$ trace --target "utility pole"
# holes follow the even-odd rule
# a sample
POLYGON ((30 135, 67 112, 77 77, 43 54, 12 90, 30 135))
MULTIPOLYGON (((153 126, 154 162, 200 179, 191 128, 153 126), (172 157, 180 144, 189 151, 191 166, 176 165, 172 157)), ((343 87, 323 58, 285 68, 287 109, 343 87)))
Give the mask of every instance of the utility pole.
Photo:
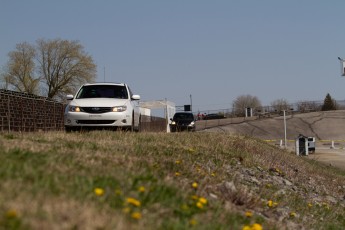
POLYGON ((105 75, 106 77, 105 70, 105 65, 104 68, 104 83, 105 81, 105 75))
POLYGON ((193 111, 192 108, 192 95, 190 93, 190 105, 191 113, 193 111))
POLYGON ((339 62, 340 60, 341 72, 341 76, 345 76, 345 60, 339 57, 338 58, 339 62))
POLYGON ((287 130, 286 125, 286 112, 287 111, 283 110, 284 122, 284 140, 285 138, 284 143, 286 149, 287 147, 287 133, 286 128, 287 130))

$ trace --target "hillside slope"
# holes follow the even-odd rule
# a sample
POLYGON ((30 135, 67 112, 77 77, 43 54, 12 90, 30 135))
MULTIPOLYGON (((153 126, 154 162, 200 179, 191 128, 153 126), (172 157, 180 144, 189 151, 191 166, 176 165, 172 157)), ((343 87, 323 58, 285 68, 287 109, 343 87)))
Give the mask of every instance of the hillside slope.
POLYGON ((168 133, 147 133, 103 132, 99 131, 84 133, 0 133, 0 229, 171 229, 261 229, 343 229, 345 223, 345 177, 344 172, 319 164, 315 161, 300 157, 256 139, 217 132, 168 133))
MULTIPOLYGON (((345 110, 339 110, 335 111, 313 112, 309 113, 286 115, 287 139, 293 140, 300 134, 316 137, 317 140, 341 140, 345 139, 345 110)), ((244 120, 240 122, 229 123, 219 126, 207 129, 207 131, 221 131, 236 134, 240 134, 254 137, 262 139, 284 139, 284 116, 278 116, 280 117, 267 118, 252 120, 244 120)))

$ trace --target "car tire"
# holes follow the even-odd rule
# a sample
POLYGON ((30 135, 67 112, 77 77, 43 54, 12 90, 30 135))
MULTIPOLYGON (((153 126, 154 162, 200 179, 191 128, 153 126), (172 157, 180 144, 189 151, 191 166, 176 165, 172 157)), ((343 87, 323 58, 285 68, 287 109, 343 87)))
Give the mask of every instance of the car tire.
POLYGON ((65 126, 65 131, 66 133, 70 133, 71 132, 76 130, 72 127, 66 126, 65 126))
POLYGON ((135 131, 135 124, 134 120, 135 122, 134 112, 133 110, 132 115, 132 122, 130 127, 130 131, 133 132, 135 131))
POLYGON ((135 130, 136 132, 140 132, 141 130, 141 115, 139 115, 139 119, 137 128, 135 130))

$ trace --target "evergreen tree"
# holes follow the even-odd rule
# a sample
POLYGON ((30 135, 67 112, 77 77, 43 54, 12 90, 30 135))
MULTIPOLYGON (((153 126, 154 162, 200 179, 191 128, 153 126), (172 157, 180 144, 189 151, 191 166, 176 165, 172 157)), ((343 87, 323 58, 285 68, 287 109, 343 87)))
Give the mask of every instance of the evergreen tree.
POLYGON ((325 98, 324 101, 324 103, 322 107, 322 111, 336 110, 336 106, 334 101, 331 97, 329 93, 328 93, 325 98))

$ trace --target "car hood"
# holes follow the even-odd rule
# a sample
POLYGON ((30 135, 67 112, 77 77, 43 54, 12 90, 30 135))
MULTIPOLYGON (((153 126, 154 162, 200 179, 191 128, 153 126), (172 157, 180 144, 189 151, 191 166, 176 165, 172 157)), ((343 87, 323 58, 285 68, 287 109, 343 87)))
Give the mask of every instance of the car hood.
POLYGON ((109 107, 120 106, 125 105, 128 100, 126 99, 121 99, 103 98, 90 98, 86 99, 75 99, 71 101, 69 105, 75 106, 86 107, 96 107, 94 106, 101 107, 109 107))

